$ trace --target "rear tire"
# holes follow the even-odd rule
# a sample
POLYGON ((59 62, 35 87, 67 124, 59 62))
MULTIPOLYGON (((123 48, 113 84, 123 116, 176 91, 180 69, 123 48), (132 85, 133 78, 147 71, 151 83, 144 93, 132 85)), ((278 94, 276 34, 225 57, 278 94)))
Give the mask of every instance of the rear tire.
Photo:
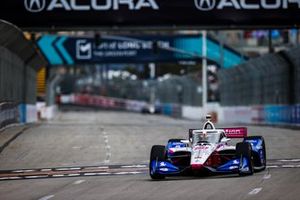
POLYGON ((150 158, 149 169, 149 173, 151 178, 155 180, 160 180, 165 178, 165 176, 160 174, 155 173, 152 168, 152 161, 165 161, 165 146, 159 145, 154 145, 151 150, 150 158))
POLYGON ((263 152, 258 152, 258 156, 257 154, 253 155, 254 156, 253 160, 254 158, 254 166, 261 167, 263 168, 260 169, 255 171, 261 171, 265 170, 266 166, 267 166, 266 151, 265 142, 263 137, 261 136, 247 136, 249 137, 245 137, 244 140, 258 140, 256 139, 262 140, 262 149, 261 151, 263 152), (262 153, 263 159, 264 160, 261 160, 260 153, 262 153), (258 166, 259 165, 261 166, 258 166))
POLYGON ((241 142, 236 144, 236 156, 241 159, 240 162, 242 162, 242 158, 246 158, 248 160, 248 164, 249 170, 246 172, 242 172, 244 171, 239 170, 239 175, 241 176, 248 175, 252 175, 254 171, 253 165, 253 161, 252 152, 251 144, 247 142, 241 142))

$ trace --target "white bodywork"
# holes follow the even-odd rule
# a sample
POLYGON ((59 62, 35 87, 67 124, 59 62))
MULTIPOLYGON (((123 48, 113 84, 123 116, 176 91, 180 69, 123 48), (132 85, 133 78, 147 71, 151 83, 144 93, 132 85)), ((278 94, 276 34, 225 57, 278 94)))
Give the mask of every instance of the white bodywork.
POLYGON ((215 129, 215 127, 212 122, 208 120, 204 125, 202 129, 197 130, 193 130, 192 135, 192 137, 188 140, 181 140, 182 143, 186 143, 188 147, 177 147, 171 148, 168 150, 174 152, 172 153, 186 151, 191 152, 191 166, 203 166, 212 153, 216 151, 217 152, 225 150, 235 150, 235 146, 233 146, 226 144, 231 140, 227 138, 223 129, 215 129), (206 137, 206 140, 202 139, 206 137))

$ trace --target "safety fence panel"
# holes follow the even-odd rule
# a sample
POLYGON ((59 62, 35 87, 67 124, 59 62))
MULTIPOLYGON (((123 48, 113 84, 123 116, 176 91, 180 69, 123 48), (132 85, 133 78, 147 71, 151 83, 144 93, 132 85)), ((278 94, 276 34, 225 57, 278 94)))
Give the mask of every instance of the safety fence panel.
MULTIPOLYGON (((218 75, 220 82, 220 102, 222 106, 242 106, 265 105, 292 105, 300 103, 300 47, 287 51, 283 51, 278 53, 265 55, 258 58, 252 59, 247 62, 232 69, 228 69, 219 71, 218 75)), ((268 108, 268 113, 271 108, 268 108)), ((280 119, 286 122, 286 120, 280 119)))
POLYGON ((19 123, 19 112, 17 104, 13 103, 5 102, 7 103, 0 103, 0 130, 8 125, 12 124, 19 123))

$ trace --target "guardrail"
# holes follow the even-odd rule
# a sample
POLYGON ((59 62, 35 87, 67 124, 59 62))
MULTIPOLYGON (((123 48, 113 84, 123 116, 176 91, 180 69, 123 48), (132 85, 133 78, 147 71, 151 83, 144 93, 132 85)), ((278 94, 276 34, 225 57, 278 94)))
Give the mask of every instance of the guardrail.
POLYGON ((70 104, 86 106, 93 106, 108 109, 112 109, 125 110, 132 111, 141 112, 143 108, 147 105, 147 103, 142 101, 127 100, 125 99, 113 98, 101 96, 84 94, 73 94, 71 95, 64 95, 60 96, 60 101, 59 99, 60 104, 70 104))
MULTIPOLYGON (((195 120, 203 120, 207 112, 208 113, 215 113, 218 122, 223 123, 235 124, 239 123, 250 124, 285 125, 300 126, 300 104, 294 105, 270 105, 248 106, 234 106, 222 107, 218 104, 213 104, 204 109, 201 107, 182 106, 177 104, 160 104, 159 108, 162 114, 178 118, 182 117, 195 120)), ((61 104, 71 104, 89 106, 96 106, 104 108, 109 108, 140 112, 147 106, 150 106, 146 102, 121 99, 89 95, 75 94, 73 95, 64 95, 60 97, 61 104)))
MULTIPOLYGON (((64 95, 60 96, 59 100, 60 104, 71 104, 85 106, 93 106, 107 109, 111 109, 124 110, 136 112, 141 112, 145 111, 145 109, 149 108, 149 104, 147 102, 141 101, 123 99, 107 97, 94 95, 82 94, 73 94, 71 95, 64 95)), ((176 104, 160 104, 155 106, 155 107, 160 113, 177 118, 183 117, 182 116, 182 110, 180 105, 176 104)))
POLYGON ((19 123, 20 119, 19 118, 19 114, 18 105, 14 103, 10 102, 2 102, 4 103, 0 103, 0 130, 5 127, 11 124, 19 123))

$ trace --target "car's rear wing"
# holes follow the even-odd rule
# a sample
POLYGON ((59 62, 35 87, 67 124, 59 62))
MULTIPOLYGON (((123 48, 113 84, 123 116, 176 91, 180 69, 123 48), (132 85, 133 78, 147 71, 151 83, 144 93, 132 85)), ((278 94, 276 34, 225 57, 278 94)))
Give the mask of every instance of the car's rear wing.
POLYGON ((225 133, 227 138, 242 138, 247 137, 247 128, 245 127, 235 127, 233 128, 221 128, 223 129, 225 133))

